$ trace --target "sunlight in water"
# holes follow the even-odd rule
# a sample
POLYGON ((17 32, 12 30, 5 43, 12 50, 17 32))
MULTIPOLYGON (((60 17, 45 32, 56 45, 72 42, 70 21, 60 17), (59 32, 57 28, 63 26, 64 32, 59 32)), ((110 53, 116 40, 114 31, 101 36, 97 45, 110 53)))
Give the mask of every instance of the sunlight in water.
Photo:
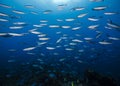
POLYGON ((66 3, 70 1, 71 0, 53 0, 53 3, 59 4, 60 3, 66 3))

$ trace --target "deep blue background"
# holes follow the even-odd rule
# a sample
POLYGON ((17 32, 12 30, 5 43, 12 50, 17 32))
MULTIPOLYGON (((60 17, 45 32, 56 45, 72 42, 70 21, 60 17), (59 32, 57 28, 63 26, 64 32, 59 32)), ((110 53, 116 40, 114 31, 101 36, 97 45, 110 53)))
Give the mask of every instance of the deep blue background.
POLYGON ((37 42, 39 41, 37 35, 29 33, 30 34, 20 37, 14 37, 6 38, 0 37, 0 64, 1 70, 6 67, 16 67, 20 64, 24 62, 30 62, 35 60, 39 58, 44 60, 45 64, 46 63, 56 64, 59 60, 61 58, 66 58, 65 63, 69 63, 71 70, 81 71, 81 72, 88 68, 92 68, 98 71, 103 73, 110 74, 116 77, 120 77, 120 67, 119 69, 120 63, 120 40, 116 41, 110 40, 108 39, 108 35, 114 37, 120 38, 120 34, 119 30, 113 29, 106 29, 105 27, 109 19, 116 23, 116 24, 120 25, 120 14, 110 16, 106 16, 102 13, 107 12, 120 12, 119 5, 120 1, 118 0, 106 0, 103 2, 91 2, 88 0, 82 0, 70 1, 67 3, 53 3, 52 0, 0 0, 0 4, 5 4, 10 6, 13 8, 8 8, 0 7, 0 12, 10 15, 19 16, 22 18, 18 19, 12 19, 9 17, 4 17, 0 16, 0 18, 4 18, 9 20, 9 22, 0 22, 0 33, 7 33, 11 32, 20 33, 28 33, 28 30, 34 29, 33 24, 40 24, 40 20, 47 20, 48 25, 44 27, 37 30, 38 31, 48 35, 46 36, 50 38, 51 38, 46 44, 31 51, 29 52, 34 53, 36 54, 34 55, 28 55, 26 51, 25 53, 22 49, 33 46, 37 46, 37 42), (79 39, 85 42, 79 43, 75 46, 74 47, 74 51, 65 51, 63 45, 70 43, 71 41, 70 37, 79 39), (60 29, 62 28, 50 29, 48 26, 52 24, 63 25, 68 25, 72 27, 76 27, 80 26, 82 27, 81 29, 76 31, 72 31, 71 29, 60 29), (19 22, 17 21, 26 22, 28 25, 23 28, 19 30, 12 30, 8 28, 11 26, 13 26, 12 22, 19 22), (63 34, 67 34, 68 36, 67 42, 62 42, 58 44, 56 44, 56 42, 63 34), (94 11, 91 9, 97 6, 107 6, 107 9, 102 11, 94 11), (99 22, 89 22, 87 18, 92 16, 96 16, 97 18, 101 17, 99 22), (65 19, 68 18, 75 18, 76 20, 72 22, 57 22, 56 19, 65 19), (93 24, 98 24, 101 26, 95 30, 89 30, 87 27, 90 25, 95 25, 93 24), (46 47, 48 46, 52 46, 54 47, 58 45, 61 45, 62 47, 52 51, 47 50, 46 47), (71 13, 70 9, 74 7, 85 7, 85 10, 79 11, 72 11, 71 13), (112 42, 112 44, 110 45, 101 45, 97 42, 107 40, 112 42), (84 38, 86 37, 92 37, 95 43, 92 44, 85 41, 84 38), (57 5, 61 5, 59 4, 67 4, 67 6, 62 10, 57 10, 57 5), (95 38, 96 34, 96 30, 100 31, 103 33, 101 37, 97 39, 95 38), (25 14, 23 15, 13 13, 12 10, 19 10, 25 12, 25 14), (77 16, 82 13, 88 13, 88 15, 82 18, 77 18, 77 16), (43 13, 46 10, 52 10, 52 13, 44 15, 43 13), (32 5, 36 7, 34 8, 25 8, 25 5, 32 5), (13 59, 17 61, 14 63, 8 63, 9 59, 13 59), (38 13, 38 15, 30 14, 31 10, 38 13), (57 51, 60 55, 56 56, 52 54, 57 51), (14 52, 7 51, 11 49, 16 49, 16 51, 14 52), (83 53, 79 53, 78 50, 80 50, 83 49, 84 51, 83 53), (81 36, 80 37, 76 37, 75 34, 80 34, 81 36), (76 60, 82 60, 83 62, 84 63, 80 63, 76 60), (56 34, 56 32, 60 32, 59 31, 63 33, 61 34, 56 34), (45 56, 40 56, 41 53, 45 54, 45 56), (94 48, 95 50, 93 51, 90 49, 94 48), (73 57, 78 57, 78 59, 76 59, 73 57), (74 24, 76 23, 80 23, 80 25, 78 24, 74 24), (83 47, 86 46, 88 47, 83 47))

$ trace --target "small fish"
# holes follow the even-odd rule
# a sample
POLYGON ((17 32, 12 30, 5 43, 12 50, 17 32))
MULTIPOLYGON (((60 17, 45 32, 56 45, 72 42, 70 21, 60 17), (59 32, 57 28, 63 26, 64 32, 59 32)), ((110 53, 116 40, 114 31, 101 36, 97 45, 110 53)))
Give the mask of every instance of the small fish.
POLYGON ((41 25, 33 25, 34 27, 39 28, 44 27, 41 25))
POLYGON ((39 38, 39 40, 44 41, 51 39, 49 38, 39 38))
POLYGON ((28 24, 25 22, 14 22, 13 24, 15 25, 26 26, 28 24))
POLYGON ((114 15, 119 13, 116 12, 106 12, 103 14, 108 15, 114 15))
POLYGON ((83 7, 74 7, 76 8, 72 8, 71 11, 80 11, 86 9, 83 7))
POLYGON ((72 28, 72 30, 77 30, 81 28, 82 27, 76 27, 72 28))
POLYGON ((46 10, 42 13, 44 14, 48 14, 52 12, 52 10, 46 10))
POLYGON ((65 48, 66 51, 72 51, 74 49, 69 48, 65 48))
POLYGON ((78 45, 75 43, 69 43, 69 45, 73 45, 71 46, 78 45))
POLYGON ((108 37, 108 39, 115 40, 120 40, 120 38, 112 37, 108 37))
POLYGON ((72 28, 71 27, 71 26, 60 26, 64 29, 72 28))
POLYGON ((65 21, 70 22, 76 20, 73 18, 68 18, 70 19, 65 19, 65 21))
POLYGON ((65 60, 65 59, 66 58, 62 58, 58 60, 61 62, 65 60))
POLYGON ((88 17, 88 20, 92 21, 96 21, 94 22, 99 21, 99 19, 90 17, 89 19, 88 17))
POLYGON ((30 51, 36 48, 37 47, 30 47, 23 49, 23 51, 30 51))
POLYGON ((78 39, 74 39, 71 41, 76 42, 80 42, 78 43, 84 42, 78 39))
POLYGON ((14 33, 9 33, 9 35, 16 36, 23 36, 27 33, 20 33, 22 34, 14 33))
POLYGON ((94 8, 92 9, 96 11, 104 10, 108 7, 104 6, 99 6, 94 8))
POLYGON ((90 38, 86 37, 87 38, 83 38, 88 41, 89 41, 93 39, 94 38, 90 38))
POLYGON ((85 14, 81 14, 76 17, 81 18, 87 15, 89 13, 83 13, 85 14))
POLYGON ((24 12, 16 10, 11 11, 17 14, 26 14, 24 12))
POLYGON ((46 44, 48 42, 37 42, 38 46, 46 44))
POLYGON ((110 20, 107 24, 109 27, 117 29, 120 29, 120 25, 118 25, 114 23, 111 21, 110 20))
POLYGON ((33 34, 38 34, 36 35, 41 34, 41 32, 35 31, 29 31, 33 34))
POLYGON ((57 25, 49 25, 49 28, 59 28, 61 26, 57 25))
POLYGON ((102 41, 100 42, 99 43, 99 44, 106 45, 113 44, 111 43, 106 41, 102 41))
POLYGON ((60 43, 62 39, 62 37, 60 37, 56 42, 56 43, 60 43))
POLYGON ((45 20, 40 20, 41 23, 47 23, 49 21, 45 20))
POLYGON ((82 60, 78 60, 79 63, 83 63, 83 61, 82 60))
POLYGON ((34 8, 34 6, 32 5, 25 5, 26 8, 34 8))
POLYGON ((92 25, 87 27, 90 29, 95 29, 99 27, 99 25, 92 25))
POLYGON ((0 13, 0 16, 8 16, 8 14, 2 13, 0 13))
POLYGON ((20 29, 24 27, 22 26, 12 26, 8 28, 12 29, 20 29))
POLYGON ((38 15, 38 13, 37 12, 33 12, 32 10, 31 14, 38 15))
POLYGON ((97 32, 96 38, 99 38, 102 34, 102 32, 97 32))
POLYGON ((58 10, 62 10, 68 5, 66 4, 60 4, 62 5, 58 5, 57 8, 58 10))
POLYGON ((38 37, 45 37, 47 35, 45 34, 42 34, 38 35, 38 37))
POLYGON ((0 33, 0 37, 9 38, 7 37, 11 37, 13 36, 8 33, 0 33))
POLYGON ((4 4, 0 4, 1 7, 8 8, 12 8, 12 7, 4 4))
POLYGON ((52 47, 46 47, 46 49, 50 50, 54 50, 56 48, 52 47))
POLYGON ((3 22, 9 22, 7 21, 9 20, 5 19, 0 18, 0 21, 3 22))
POLYGON ((64 20, 60 19, 55 19, 59 22, 62 22, 64 20))

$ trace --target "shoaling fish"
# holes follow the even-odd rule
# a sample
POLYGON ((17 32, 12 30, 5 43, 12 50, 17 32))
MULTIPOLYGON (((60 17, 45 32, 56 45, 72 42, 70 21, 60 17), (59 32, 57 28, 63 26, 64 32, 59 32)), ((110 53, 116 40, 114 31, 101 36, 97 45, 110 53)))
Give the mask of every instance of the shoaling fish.
POLYGON ((99 44, 106 45, 113 44, 110 42, 104 41, 100 41, 102 42, 99 42, 99 44))
POLYGON ((104 6, 97 6, 99 7, 94 7, 93 10, 97 11, 104 10, 108 7, 104 6))
POLYGON ((112 28, 119 29, 120 31, 120 25, 118 25, 114 23, 110 20, 109 19, 107 25, 112 28))
POLYGON ((30 51, 36 48, 37 47, 30 47, 23 49, 23 51, 30 51))
POLYGON ((4 4, 0 4, 0 7, 8 8, 12 8, 12 7, 4 4))

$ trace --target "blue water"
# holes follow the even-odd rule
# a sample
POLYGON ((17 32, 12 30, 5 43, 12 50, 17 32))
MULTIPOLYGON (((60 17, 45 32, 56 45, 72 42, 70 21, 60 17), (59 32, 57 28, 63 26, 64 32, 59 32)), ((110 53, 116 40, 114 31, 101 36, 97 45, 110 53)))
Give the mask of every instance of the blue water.
MULTIPOLYGON (((54 0, 0 0, 0 4, 2 4, 10 6, 11 8, 2 7, 1 5, 0 9, 0 13, 4 13, 10 16, 0 16, 0 18, 9 20, 8 22, 4 22, 0 21, 0 33, 27 33, 26 35, 18 37, 0 37, 0 71, 4 71, 4 69, 16 70, 14 69, 17 68, 19 69, 19 65, 20 65, 24 63, 28 63, 37 62, 40 58, 44 63, 49 65, 53 65, 57 67, 58 64, 64 63, 65 66, 59 66, 61 70, 68 70, 76 72, 80 72, 82 74, 85 70, 90 68, 97 71, 101 73, 110 75, 116 78, 120 78, 120 40, 111 40, 107 38, 109 37, 113 37, 120 38, 120 30, 115 28, 109 29, 105 28, 106 25, 107 27, 107 22, 110 20, 115 23, 115 24, 120 25, 120 12, 119 5, 120 1, 118 0, 105 0, 101 2, 92 2, 88 0, 70 0, 61 2, 57 2, 54 0), (41 21, 39 20, 47 20, 47 25, 37 29, 36 31, 37 31, 47 35, 45 36, 51 39, 46 41, 47 43, 29 51, 23 51, 25 48, 38 46, 38 42, 42 43, 41 42, 37 34, 33 34, 28 31, 36 28, 32 25, 39 24, 44 24, 39 22, 41 21), (9 27, 14 26, 16 26, 12 24, 15 22, 24 22, 28 24, 23 28, 14 30, 9 28, 9 27), (66 25, 71 27, 67 29, 59 28, 49 28, 49 25, 55 25, 64 26, 66 25), (108 7, 104 10, 97 11, 91 10, 94 8, 98 6, 104 6, 108 7), (68 44, 72 42, 71 40, 74 39, 78 39, 84 42, 80 43, 76 43, 76 45, 70 45, 68 44), (87 26, 93 25, 97 25, 95 24, 99 24, 99 27, 94 30, 90 30, 87 26), (75 7, 83 7, 86 9, 79 11, 72 11, 70 10, 75 7), (96 22, 92 21, 89 21, 88 18, 93 16, 99 19, 100 20, 96 22), (110 42, 113 44, 105 45, 99 44, 99 42, 105 40, 110 42), (57 40, 64 35, 65 33, 67 38, 68 39, 63 39, 60 43, 56 43, 57 40), (119 14, 111 15, 104 15, 104 12, 116 12, 119 14), (81 18, 77 18, 78 14, 79 15, 84 13, 88 13, 85 17, 81 18), (26 14, 18 14, 13 12, 13 10, 16 10, 24 12, 26 14), (103 33, 102 34, 99 38, 96 38, 97 32, 95 31, 99 31, 103 33), (88 37, 93 38, 92 41, 88 42, 83 38, 88 37), (72 48, 74 50, 70 51, 66 51, 64 45, 67 45, 68 48, 72 48), (74 18, 75 20, 70 22, 66 22, 65 19, 69 19, 67 18, 74 18), (48 14, 44 14, 42 13, 46 10, 51 10, 52 12, 48 14), (58 5, 65 5, 62 10, 58 10, 58 5), (80 27, 78 26, 82 27, 78 30, 73 31, 72 28, 75 27, 80 27), (53 50, 48 50, 45 48, 49 46, 49 47, 57 48, 53 50), (25 5, 31 5, 35 7, 33 8, 26 8, 25 5), (18 16, 21 18, 11 18, 10 15, 14 16, 18 16), (55 19, 60 19, 64 20, 62 22, 59 22, 55 19), (8 51, 11 49, 15 49, 15 51, 8 51), (38 14, 33 14, 30 12, 35 12, 38 14), (34 55, 28 54, 26 53, 34 53, 34 55), (12 62, 7 62, 10 60, 15 60, 12 62), (61 32, 60 34, 56 34, 56 32, 61 32), (78 52, 79 50, 83 50, 83 52, 78 52), (60 60, 62 58, 66 60, 60 61, 60 60), (54 55, 54 53, 58 53, 58 55, 54 55), (81 36, 76 36, 76 34, 78 34, 81 36), (58 46, 62 46, 58 48, 55 47, 58 46), (79 60, 83 62, 78 62, 79 60), (66 66, 67 64, 69 67, 66 66)), ((51 75, 52 78, 55 75, 51 75)))

